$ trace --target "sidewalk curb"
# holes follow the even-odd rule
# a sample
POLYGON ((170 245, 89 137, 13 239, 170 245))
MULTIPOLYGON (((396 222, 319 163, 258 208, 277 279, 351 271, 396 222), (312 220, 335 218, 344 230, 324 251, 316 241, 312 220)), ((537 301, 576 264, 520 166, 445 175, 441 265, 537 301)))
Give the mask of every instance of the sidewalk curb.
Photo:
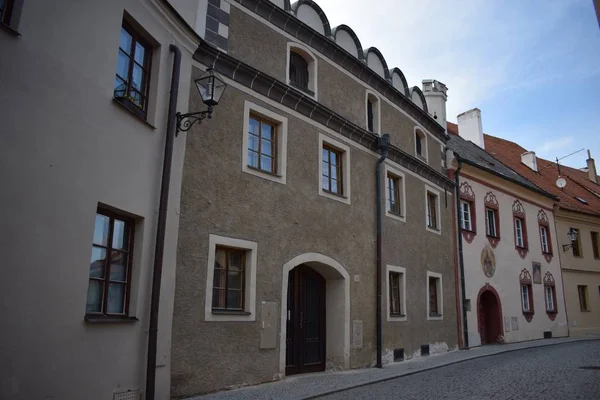
POLYGON ((564 342, 550 343, 528 347, 507 349, 498 351, 494 353, 478 355, 474 355, 460 360, 451 361, 438 365, 426 367, 411 371, 400 372, 392 376, 375 379, 371 381, 354 385, 349 385, 336 389, 324 391, 317 394, 313 394, 309 396, 296 397, 295 400, 310 400, 337 393, 349 390, 383 382, 432 370, 444 367, 450 365, 457 364, 475 359, 488 357, 512 352, 560 345, 590 341, 598 341, 600 338, 582 338, 564 342))

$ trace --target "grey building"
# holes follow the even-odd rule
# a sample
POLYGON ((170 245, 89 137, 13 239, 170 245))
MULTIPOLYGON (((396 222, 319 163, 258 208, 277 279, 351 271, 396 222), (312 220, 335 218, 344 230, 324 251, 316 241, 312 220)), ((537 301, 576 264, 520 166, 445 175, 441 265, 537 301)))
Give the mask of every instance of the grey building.
MULTIPOLYGON (((229 84, 212 118, 194 126, 187 134, 183 172, 171 356, 171 396, 180 397, 235 386, 271 381, 296 373, 372 366, 378 362, 377 317, 377 201, 381 203, 381 360, 383 364, 458 347, 455 266, 454 184, 446 177, 444 149, 447 139, 445 110, 446 86, 434 80, 423 81, 423 88, 409 87, 400 69, 390 68, 377 48, 363 49, 352 29, 346 26, 331 28, 324 13, 314 2, 302 0, 290 5, 288 1, 244 0, 235 1, 209 0, 193 11, 174 5, 203 39, 194 56, 192 78, 212 66, 229 84), (390 134, 391 148, 381 166, 381 199, 376 193, 376 172, 381 153, 377 145, 383 132, 390 134)), ((191 90, 190 110, 203 109, 199 95, 191 90)))

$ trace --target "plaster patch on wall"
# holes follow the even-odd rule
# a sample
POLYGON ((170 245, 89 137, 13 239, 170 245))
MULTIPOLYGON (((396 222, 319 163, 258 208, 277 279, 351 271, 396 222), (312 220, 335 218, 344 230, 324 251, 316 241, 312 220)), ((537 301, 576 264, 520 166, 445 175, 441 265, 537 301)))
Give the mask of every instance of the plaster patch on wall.
POLYGON ((429 345, 430 355, 447 352, 449 351, 449 347, 446 342, 437 342, 429 345))
POLYGON ((384 365, 393 363, 394 361, 394 350, 392 349, 384 349, 382 356, 382 362, 384 365))

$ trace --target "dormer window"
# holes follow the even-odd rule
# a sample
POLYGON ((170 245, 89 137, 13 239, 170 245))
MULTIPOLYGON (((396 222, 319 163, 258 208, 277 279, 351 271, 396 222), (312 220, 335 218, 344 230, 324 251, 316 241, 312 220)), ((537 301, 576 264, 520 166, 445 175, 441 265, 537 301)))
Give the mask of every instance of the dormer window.
POLYGON ((291 86, 316 99, 316 76, 317 72, 316 67, 316 58, 307 50, 294 43, 288 43, 288 63, 287 67, 288 83, 291 86))

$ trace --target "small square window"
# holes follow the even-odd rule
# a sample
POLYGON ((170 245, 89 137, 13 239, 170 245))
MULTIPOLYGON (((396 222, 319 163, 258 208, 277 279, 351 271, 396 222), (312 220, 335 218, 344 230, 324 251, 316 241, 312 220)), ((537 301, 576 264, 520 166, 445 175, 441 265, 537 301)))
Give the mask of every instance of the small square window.
POLYGON ((350 171, 350 149, 347 145, 320 134, 319 137, 319 195, 350 204, 350 181, 349 177, 350 171))
POLYGON ((442 319, 443 315, 442 278, 441 274, 431 272, 427 272, 427 293, 428 297, 427 312, 427 319, 432 320, 437 320, 442 319))
POLYGON ((134 227, 134 222, 131 218, 100 208, 96 212, 93 236, 86 307, 86 315, 117 315, 124 316, 128 315, 129 296, 131 283, 134 227))

